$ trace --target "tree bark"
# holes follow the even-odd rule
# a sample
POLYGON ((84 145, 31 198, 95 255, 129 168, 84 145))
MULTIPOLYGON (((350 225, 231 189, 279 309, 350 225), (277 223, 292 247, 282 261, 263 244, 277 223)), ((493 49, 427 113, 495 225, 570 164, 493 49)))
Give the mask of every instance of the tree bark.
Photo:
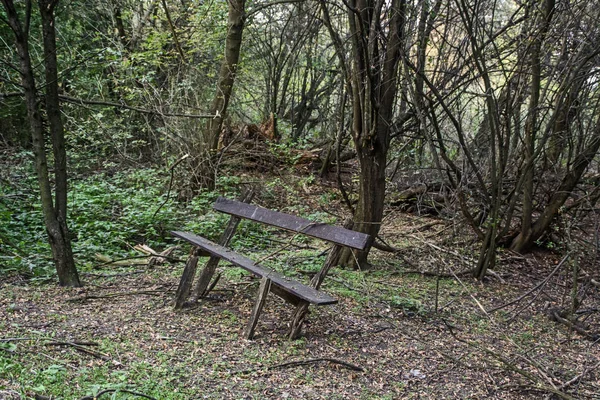
POLYGON ((353 124, 353 138, 360 165, 359 198, 355 212, 353 229, 371 235, 371 240, 366 249, 355 254, 347 248, 340 258, 340 264, 350 267, 368 267, 367 258, 375 238, 379 232, 383 214, 386 187, 385 174, 387 155, 390 145, 393 107, 397 91, 398 64, 401 57, 400 49, 403 42, 403 29, 405 20, 406 0, 394 0, 389 4, 367 0, 359 0, 348 3, 355 8, 348 11, 353 50, 352 73, 347 77, 352 96, 353 124), (389 25, 384 29, 380 22, 386 10, 389 17, 389 25), (382 35, 386 40, 381 40, 382 35))
POLYGON ((39 1, 40 12, 42 17, 46 79, 46 103, 48 119, 51 131, 55 173, 55 199, 53 199, 49 175, 45 145, 45 133, 43 121, 38 105, 34 74, 29 49, 29 28, 31 16, 31 1, 26 1, 24 23, 20 21, 12 0, 1 0, 7 14, 8 23, 15 36, 15 41, 19 60, 21 77, 30 124, 37 177, 39 185, 43 216, 51 247, 60 285, 77 287, 81 286, 73 257, 67 225, 67 187, 66 154, 64 140, 64 132, 60 115, 58 93, 56 51, 53 14, 57 1, 39 1))
POLYGON ((540 20, 539 25, 539 31, 534 37, 530 54, 530 62, 532 79, 531 86, 531 95, 528 110, 528 115, 525 123, 524 144, 525 157, 524 174, 525 175, 523 193, 523 211, 521 227, 521 232, 519 236, 523 238, 523 242, 530 242, 530 238, 532 234, 533 203, 536 149, 535 150, 536 135, 538 127, 539 104, 541 87, 542 71, 541 59, 542 53, 542 46, 547 32, 548 32, 554 8, 555 0, 545 0, 543 6, 544 8, 539 16, 540 20))
POLYGON ((587 146, 575 159, 569 172, 566 173, 560 185, 554 192, 548 204, 532 226, 531 233, 527 237, 522 232, 512 241, 510 248, 514 251, 521 252, 531 247, 547 230, 554 219, 559 213, 561 208, 569 197, 572 191, 579 182, 583 174, 600 149, 600 119, 597 119, 592 137, 587 146))
POLYGON ((216 173, 213 161, 218 147, 219 137, 232 93, 240 55, 245 18, 245 0, 229 0, 228 19, 228 31, 225 44, 225 56, 220 68, 216 92, 212 104, 210 114, 216 116, 209 120, 198 144, 196 163, 200 168, 195 168, 197 172, 193 185, 194 189, 205 188, 209 190, 214 190, 216 173))

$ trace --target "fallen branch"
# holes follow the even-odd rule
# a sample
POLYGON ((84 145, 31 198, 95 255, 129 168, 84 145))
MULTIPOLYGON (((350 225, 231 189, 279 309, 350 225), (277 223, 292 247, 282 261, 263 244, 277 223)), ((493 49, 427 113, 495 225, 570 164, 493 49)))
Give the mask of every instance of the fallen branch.
POLYGON ((334 278, 333 276, 329 276, 328 279, 329 280, 333 281, 339 284, 352 291, 355 291, 360 292, 365 294, 365 292, 358 289, 349 285, 345 282, 343 280, 334 278))
POLYGON ((124 393, 152 400, 156 400, 156 398, 150 396, 145 394, 125 389, 105 389, 92 396, 86 396, 80 399, 81 400, 95 400, 102 396, 102 395, 110 393, 124 393))
POLYGON ((300 360, 287 362, 266 367, 262 368, 253 368, 236 372, 236 374, 243 374, 259 370, 261 369, 270 370, 300 366, 313 364, 321 362, 328 362, 334 364, 340 365, 351 370, 355 371, 364 372, 364 368, 350 363, 345 361, 332 358, 316 358, 314 359, 300 360))
POLYGON ((71 346, 75 345, 82 346, 99 346, 99 344, 95 342, 81 342, 79 341, 61 342, 54 341, 52 342, 45 343, 46 346, 71 346))
MULTIPOLYGON (((141 262, 125 262, 123 261, 137 260, 156 257, 150 254, 147 254, 139 256, 126 257, 114 260, 110 259, 110 258, 100 254, 96 254, 96 258, 104 262, 100 264, 93 266, 93 269, 98 269, 105 266, 112 265, 123 266, 127 266, 132 264, 137 265, 145 265, 150 264, 148 260, 141 262)), ((159 253, 156 255, 164 258, 169 261, 174 262, 183 262, 183 260, 159 253)))
POLYGON ((156 338, 159 340, 165 340, 180 341, 188 343, 194 343, 198 342, 190 339, 177 337, 160 336, 156 338))
POLYGON ((420 241, 426 245, 434 249, 435 250, 449 254, 461 259, 466 262, 468 263, 475 264, 476 260, 469 258, 458 253, 447 249, 445 249, 436 245, 426 241, 423 239, 415 235, 411 234, 407 236, 409 236, 420 241))
POLYGON ((163 294, 168 292, 170 290, 141 290, 143 291, 121 292, 110 293, 103 295, 87 295, 76 297, 70 298, 65 301, 72 302, 83 301, 91 299, 111 298, 118 297, 134 295, 158 295, 163 294))
POLYGON ((586 368, 582 373, 576 376, 575 377, 559 386, 558 389, 562 390, 572 385, 582 379, 585 375, 594 370, 600 367, 600 362, 590 368, 586 368))
MULTIPOLYGON (((539 390, 554 394, 566 400, 577 400, 569 394, 563 392, 559 389, 552 386, 548 386, 542 383, 540 379, 530 372, 525 369, 518 366, 506 358, 501 354, 493 350, 474 341, 463 339, 457 336, 452 326, 442 319, 442 321, 448 329, 454 339, 489 356, 503 364, 506 370, 511 371, 520 375, 532 383, 531 389, 539 390)), ((538 369, 537 366, 528 359, 521 357, 527 363, 534 368, 538 369)))
POLYGON ((374 241, 373 246, 377 249, 381 251, 393 253, 397 253, 401 250, 391 245, 378 235, 376 238, 377 240, 374 241))
MULTIPOLYGON (((106 355, 96 351, 88 349, 82 345, 71 342, 51 342, 44 345, 49 346, 69 346, 79 351, 100 359, 104 361, 110 361, 111 359, 106 355)), ((92 345, 98 345, 93 343, 92 345)))
POLYGON ((137 270, 135 271, 123 273, 105 274, 97 273, 93 273, 85 272, 81 274, 85 276, 98 277, 108 277, 127 276, 139 274, 146 272, 147 271, 141 270, 137 270))
POLYGON ((25 337, 15 337, 11 338, 4 338, 0 339, 0 343, 7 343, 17 341, 27 341, 36 340, 35 338, 25 337))
MULTIPOLYGON (((436 272, 424 270, 420 270, 416 270, 399 271, 393 273, 395 274, 418 274, 426 276, 436 277, 443 278, 453 278, 456 276, 463 276, 472 274, 473 270, 474 269, 470 269, 456 272, 457 273, 448 273, 436 272)), ((387 282, 381 281, 375 281, 379 283, 391 285, 387 282)))
POLYGON ((417 232, 421 232, 429 229, 436 225, 445 224, 446 222, 442 220, 435 220, 435 221, 416 227, 405 233, 408 234, 412 234, 417 232))
POLYGON ((543 280, 537 285, 516 299, 504 304, 493 308, 487 311, 487 313, 491 313, 507 307, 519 302, 526 297, 535 291, 543 287, 549 280, 559 269, 569 257, 569 254, 567 254, 547 277, 543 280))
POLYGON ((595 341, 600 340, 600 333, 589 333, 583 328, 575 324, 571 321, 567 319, 562 317, 557 311, 553 311, 550 318, 565 325, 571 329, 576 331, 576 332, 590 340, 595 341))

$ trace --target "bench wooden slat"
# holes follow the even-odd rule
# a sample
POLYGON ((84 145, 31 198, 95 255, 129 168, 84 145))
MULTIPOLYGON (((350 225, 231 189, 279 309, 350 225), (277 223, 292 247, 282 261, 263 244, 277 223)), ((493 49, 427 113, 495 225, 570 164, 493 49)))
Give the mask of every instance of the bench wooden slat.
POLYGON ((175 236, 183 239, 203 249, 209 253, 244 269, 259 277, 267 276, 271 280, 272 284, 283 288, 288 292, 299 298, 316 305, 326 305, 338 303, 336 299, 309 286, 299 283, 276 272, 260 266, 250 259, 236 253, 226 248, 199 236, 190 233, 178 231, 174 231, 170 233, 175 236))
POLYGON ((360 250, 362 250, 366 247, 369 236, 366 234, 339 227, 311 221, 307 219, 282 213, 264 208, 220 197, 219 197, 213 206, 215 210, 232 215, 273 226, 325 240, 330 242, 360 250))

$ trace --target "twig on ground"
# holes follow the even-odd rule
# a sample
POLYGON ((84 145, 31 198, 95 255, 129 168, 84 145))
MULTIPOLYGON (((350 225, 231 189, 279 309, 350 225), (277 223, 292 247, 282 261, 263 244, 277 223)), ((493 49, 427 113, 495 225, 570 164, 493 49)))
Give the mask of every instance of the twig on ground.
POLYGON ((409 236, 420 241, 426 245, 434 249, 435 250, 449 254, 454 256, 470 264, 475 264, 476 260, 467 257, 451 250, 445 249, 434 244, 426 241, 423 239, 415 235, 411 234, 407 236, 409 236))
MULTIPOLYGON (((498 273, 490 269, 489 268, 486 272, 487 274, 492 276, 499 280, 501 283, 505 284, 506 282, 498 273)), ((472 271, 473 270, 469 271, 472 272, 472 271)))
POLYGON ((267 370, 271 370, 283 368, 287 368, 318 363, 321 362, 328 362, 334 364, 340 365, 351 370, 356 371, 364 372, 365 371, 363 367, 341 360, 333 358, 313 358, 315 359, 300 360, 287 362, 270 366, 264 367, 252 368, 235 372, 235 374, 243 374, 252 372, 263 369, 267 370))
POLYGON ((81 274, 85 276, 98 277, 111 277, 124 276, 128 276, 143 273, 147 271, 141 270, 137 270, 135 271, 123 273, 105 274, 97 273, 93 273, 85 272, 81 274))
POLYGON ((373 246, 374 247, 379 250, 386 252, 396 253, 400 251, 400 249, 393 246, 388 243, 382 238, 379 235, 375 238, 378 239, 374 241, 373 246))
POLYGON ((395 255, 402 259, 402 261, 408 265, 413 268, 418 269, 418 265, 413 262, 400 252, 396 252, 395 255))
POLYGON ((24 337, 14 337, 12 338, 0 338, 0 343, 5 343, 17 341, 29 341, 36 340, 36 338, 24 337))
MULTIPOLYGON (((453 278, 456 274, 456 276, 460 276, 472 274, 473 269, 471 269, 455 272, 457 273, 448 273, 436 272, 424 270, 420 270, 416 269, 417 270, 398 271, 394 274, 417 274, 421 275, 428 276, 443 278, 453 278)), ((387 282, 379 281, 375 282, 386 284, 393 286, 387 282)))
POLYGON ((156 338, 160 340, 165 340, 180 341, 190 343, 195 343, 195 341, 190 339, 185 338, 175 337, 160 336, 156 338))
MULTIPOLYGON (((128 265, 127 263, 123 263, 123 261, 136 260, 148 258, 149 259, 155 256, 149 254, 145 254, 145 255, 126 257, 108 261, 95 265, 91 268, 98 269, 105 266, 112 265, 118 265, 122 266, 124 265, 128 265)), ((173 257, 165 255, 159 255, 163 258, 171 262, 185 262, 178 258, 173 257)), ((149 263, 147 262, 142 263, 137 263, 137 265, 145 265, 149 263)))
MULTIPOLYGON (((81 352, 88 354, 92 356, 103 360, 104 361, 110 361, 111 359, 106 355, 96 351, 88 349, 82 345, 77 344, 73 342, 52 342, 44 344, 47 346, 69 346, 81 352)), ((98 345, 94 343, 93 345, 98 345)))
MULTIPOLYGON (((569 394, 563 392, 555 387, 546 385, 540 382, 540 379, 530 372, 518 366, 497 352, 476 342, 460 338, 456 334, 450 324, 448 324, 443 318, 442 321, 446 326, 454 339, 489 356, 503 364, 506 369, 516 373, 525 378, 533 384, 532 389, 539 390, 554 394, 566 400, 577 400, 569 394)), ((537 369, 536 365, 526 358, 522 357, 521 358, 533 367, 537 369)))
POLYGON ((87 342, 75 341, 63 342, 57 341, 53 341, 51 342, 45 343, 46 346, 70 346, 74 345, 85 346, 99 346, 99 344, 95 342, 87 342))
POLYGON ((145 394, 125 389, 105 389, 92 396, 86 396, 80 399, 81 400, 95 400, 99 398, 101 396, 105 394, 112 393, 124 393, 152 400, 156 400, 156 398, 150 396, 145 394))
POLYGON ((569 257, 568 253, 559 263, 549 275, 537 285, 516 299, 502 305, 492 308, 486 312, 491 313, 507 307, 519 302, 524 298, 545 285, 549 280, 560 268, 569 257))
POLYGON ((53 361, 57 364, 63 364, 76 371, 80 370, 79 369, 78 367, 70 364, 71 363, 66 362, 63 360, 57 359, 49 355, 42 352, 39 352, 38 354, 43 357, 47 358, 53 361))
POLYGON ((356 288, 349 285, 345 282, 343 280, 334 278, 333 276, 329 276, 328 279, 342 285, 343 286, 348 289, 354 291, 361 291, 356 288))
POLYGON ((590 340, 596 341, 600 339, 600 333, 590 333, 581 327, 565 318, 562 317, 558 312, 554 311, 551 316, 554 320, 561 323, 574 330, 583 336, 590 340))
POLYGON ((417 232, 421 232, 427 230, 432 227, 436 225, 445 224, 446 222, 447 221, 439 220, 435 220, 435 221, 427 223, 423 225, 417 227, 413 227, 412 229, 407 232, 404 233, 407 234, 412 234, 417 232))
POLYGON ((590 368, 586 368, 582 373, 576 376, 575 377, 559 386, 558 389, 562 390, 572 385, 582 379, 585 375, 594 370, 600 367, 600 362, 590 368))
POLYGON ((72 302, 83 301, 91 299, 111 298, 124 296, 137 295, 160 295, 169 292, 169 290, 140 290, 142 291, 120 292, 110 293, 102 295, 87 295, 76 297, 66 299, 67 302, 72 302))

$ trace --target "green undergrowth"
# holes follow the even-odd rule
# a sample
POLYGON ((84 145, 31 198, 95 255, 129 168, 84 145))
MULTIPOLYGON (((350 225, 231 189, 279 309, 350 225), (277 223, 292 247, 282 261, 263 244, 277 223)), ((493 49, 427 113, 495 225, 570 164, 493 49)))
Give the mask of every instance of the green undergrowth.
MULTIPOLYGON (((168 348, 161 350, 140 349, 128 341, 101 340, 92 350, 104 354, 119 355, 120 362, 113 358, 111 362, 105 362, 67 348, 62 351, 47 345, 53 339, 29 334, 32 339, 0 344, 0 391, 2 379, 7 379, 23 398, 34 398, 37 393, 58 400, 67 400, 96 395, 103 390, 112 389, 117 393, 105 395, 106 399, 131 399, 140 397, 117 391, 121 389, 140 393, 158 399, 174 400, 198 398, 200 393, 209 394, 208 398, 223 398, 213 394, 226 392, 229 384, 223 377, 231 374, 231 360, 200 351, 192 351, 203 344, 196 342, 183 345, 187 350, 168 348), (202 375, 203 379, 194 379, 195 375, 202 375), (207 393, 208 378, 211 388, 207 393)), ((293 357, 301 356, 306 350, 306 339, 292 341, 281 341, 268 347, 248 346, 241 356, 245 365, 267 365, 276 364, 293 357)), ((260 383, 249 381, 247 389, 255 393, 260 393, 260 383)), ((212 340, 223 340, 222 345, 227 345, 234 337, 212 340)), ((224 322, 230 326, 238 326, 239 321, 224 322)))
MULTIPOLYGON (((132 249, 139 242, 159 251, 179 243, 170 234, 171 229, 188 231, 217 241, 230 216, 213 211, 211 206, 218 196, 238 198, 243 181, 241 177, 224 173, 218 180, 215 192, 204 191, 189 201, 179 201, 174 193, 169 193, 170 174, 161 168, 139 168, 114 170, 74 177, 70 182, 69 199, 69 226, 73 236, 72 244, 77 267, 80 272, 96 270, 101 266, 100 255, 114 260, 141 255, 132 249)), ((0 175, 0 276, 18 273, 34 281, 54 279, 54 266, 43 223, 37 183, 30 154, 20 152, 0 175)), ((258 203, 270 207, 281 200, 282 211, 295 214, 320 222, 333 222, 333 216, 304 204, 297 195, 298 188, 315 183, 311 177, 283 179, 279 177, 268 177, 257 196, 258 203)), ((278 231, 261 224, 242 221, 231 244, 234 249, 243 249, 250 253, 268 251, 287 238, 278 231)), ((293 239, 295 245, 303 246, 310 242, 309 238, 299 235, 293 239)), ((181 258, 185 257, 189 246, 182 243, 181 258)))
MULTIPOLYGON (((204 192, 188 202, 177 201, 172 194, 167 197, 169 177, 164 171, 151 168, 106 173, 98 173, 70 181, 69 199, 69 226, 73 236, 72 244, 77 266, 80 271, 90 270, 99 264, 97 254, 116 259, 139 255, 131 249, 138 243, 143 243, 159 251, 176 243, 168 232, 172 230, 188 230, 211 239, 217 239, 229 217, 211 211, 210 206, 219 195, 234 197, 238 195, 239 179, 227 177, 218 182, 219 191, 204 192)), ((26 156, 9 171, 5 171, 0 180, 0 275, 19 273, 35 280, 53 278, 54 266, 43 223, 36 178, 31 163, 26 156)), ((242 223, 241 230, 258 238, 254 241, 259 244, 265 232, 242 223)))
MULTIPOLYGON (((140 358, 125 365, 92 362, 83 363, 79 354, 71 352, 62 352, 60 357, 52 357, 54 361, 33 353, 23 357, 7 355, 0 346, 0 374, 11 381, 12 385, 20 388, 19 393, 27 398, 33 398, 33 393, 42 393, 55 399, 75 399, 83 396, 94 396, 103 390, 109 389, 118 390, 113 394, 106 395, 105 398, 120 399, 140 398, 124 392, 117 392, 121 389, 142 393, 159 399, 188 399, 198 391, 199 387, 183 388, 179 382, 188 378, 185 361, 177 365, 171 364, 177 355, 170 352, 158 353, 154 355, 155 359, 162 358, 162 362, 156 360, 151 363, 140 358)), ((14 346, 12 350, 16 355, 33 345, 27 343, 21 343, 14 346)), ((100 351, 106 350, 101 346, 100 351)))

